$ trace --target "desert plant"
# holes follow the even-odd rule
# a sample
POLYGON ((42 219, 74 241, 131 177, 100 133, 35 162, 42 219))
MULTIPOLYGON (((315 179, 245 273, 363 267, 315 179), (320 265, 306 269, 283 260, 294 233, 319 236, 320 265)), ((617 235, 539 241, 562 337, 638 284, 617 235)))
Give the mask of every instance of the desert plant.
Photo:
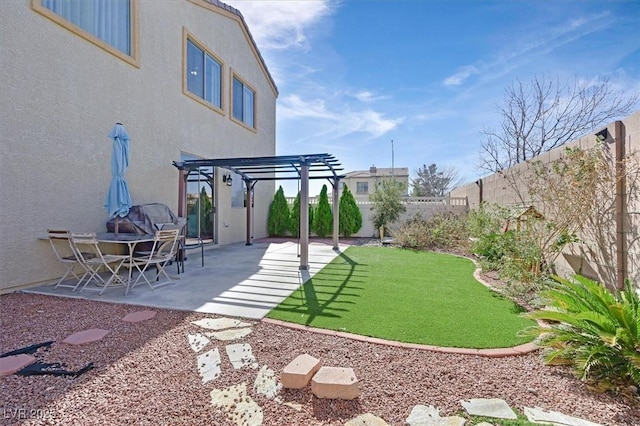
POLYGON ((467 250, 468 234, 466 227, 467 222, 466 216, 456 214, 449 212, 439 212, 428 218, 424 218, 418 214, 411 218, 404 221, 394 232, 394 237, 395 243, 405 248, 417 249, 421 250, 428 249, 458 250, 464 252, 467 250))
POLYGON ((640 385, 640 297, 628 279, 623 290, 611 292, 601 284, 582 276, 576 275, 571 280, 555 276, 549 288, 540 294, 547 305, 544 309, 522 314, 528 318, 552 322, 548 327, 540 325, 526 330, 527 335, 539 336, 538 344, 545 349, 545 361, 550 364, 559 364, 570 365, 580 379, 594 383, 600 389, 605 389, 618 384, 631 384, 640 385))
POLYGON ((331 208, 329 204, 327 192, 327 186, 323 184, 319 197, 318 202, 312 222, 313 226, 312 227, 315 234, 320 237, 325 237, 331 233, 333 228, 333 216, 331 208))
POLYGON ((268 232, 269 236, 285 236, 289 230, 290 226, 290 211, 282 186, 280 186, 274 196, 274 198, 270 206, 268 220, 268 232))
POLYGON ((378 229, 396 221, 399 217, 406 209, 402 201, 403 186, 401 183, 391 179, 384 179, 381 183, 370 197, 373 203, 371 220, 375 228, 378 229))
POLYGON ((341 235, 346 238, 353 234, 355 234, 362 228, 362 214, 351 192, 345 183, 339 202, 339 231, 341 235))

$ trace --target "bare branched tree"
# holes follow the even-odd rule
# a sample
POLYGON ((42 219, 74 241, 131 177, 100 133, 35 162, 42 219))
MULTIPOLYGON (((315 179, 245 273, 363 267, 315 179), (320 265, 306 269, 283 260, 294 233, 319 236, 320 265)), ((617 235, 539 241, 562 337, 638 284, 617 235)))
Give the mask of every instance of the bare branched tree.
POLYGON ((502 118, 502 124, 500 129, 485 128, 484 133, 485 138, 481 145, 480 160, 480 168, 490 172, 497 172, 533 158, 543 153, 587 134, 600 126, 627 115, 638 105, 638 93, 628 95, 614 91, 607 78, 600 78, 594 82, 575 78, 563 85, 558 79, 554 80, 547 77, 537 77, 528 83, 517 80, 505 90, 504 105, 497 108, 502 118))
POLYGON ((412 196, 431 197, 443 197, 454 188, 461 185, 463 181, 457 169, 451 166, 440 169, 434 163, 429 166, 424 165, 416 171, 416 178, 411 179, 412 192, 412 196))

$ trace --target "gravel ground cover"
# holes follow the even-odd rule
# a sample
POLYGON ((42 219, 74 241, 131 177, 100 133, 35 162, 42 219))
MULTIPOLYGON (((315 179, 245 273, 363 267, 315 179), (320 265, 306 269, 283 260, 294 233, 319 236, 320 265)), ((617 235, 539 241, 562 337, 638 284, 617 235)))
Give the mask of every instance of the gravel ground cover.
MULTIPOLYGON (((232 424, 224 413, 211 406, 209 392, 245 382, 250 396, 262 407, 265 425, 339 425, 363 413, 371 412, 393 425, 403 425, 415 404, 435 405, 443 416, 463 413, 460 399, 500 397, 520 413, 526 405, 557 411, 606 425, 640 425, 640 405, 637 397, 620 394, 598 394, 591 391, 572 376, 566 368, 544 366, 537 354, 497 359, 407 349, 354 341, 344 338, 294 330, 271 324, 252 321, 252 332, 240 341, 250 344, 259 366, 267 365, 278 373, 299 354, 306 353, 321 359, 324 366, 353 367, 360 382, 361 396, 353 401, 324 400, 313 397, 309 387, 302 390, 282 390, 279 395, 282 402, 299 404, 299 410, 254 393, 252 387, 259 369, 234 370, 227 357, 222 357, 222 376, 203 385, 196 367, 196 354, 188 345, 187 334, 199 331, 190 321, 217 316, 159 309, 155 318, 139 323, 121 322, 125 314, 146 308, 29 294, 14 293, 0 296, 0 353, 50 340, 56 341, 49 350, 40 349, 37 355, 42 362, 61 362, 68 370, 78 370, 93 361, 95 368, 76 378, 49 376, 8 376, 0 378, 0 415, 4 424, 120 424, 223 425, 232 424), (109 329, 109 334, 101 341, 79 346, 59 343, 69 334, 91 328, 109 329)), ((225 342, 211 342, 218 347, 223 354, 225 342)))

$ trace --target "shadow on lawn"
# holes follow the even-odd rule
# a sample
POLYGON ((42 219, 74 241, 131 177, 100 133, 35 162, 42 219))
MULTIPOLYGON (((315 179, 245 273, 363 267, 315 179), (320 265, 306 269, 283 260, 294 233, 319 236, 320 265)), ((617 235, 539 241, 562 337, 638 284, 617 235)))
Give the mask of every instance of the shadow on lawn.
POLYGON ((345 293, 346 289, 358 290, 364 287, 354 287, 352 283, 364 281, 352 278, 363 277, 365 275, 356 274, 356 268, 366 266, 357 262, 342 252, 339 257, 328 265, 318 274, 304 283, 298 291, 300 295, 298 299, 301 303, 296 306, 289 305, 289 307, 282 305, 275 308, 280 311, 299 313, 308 316, 305 322, 306 325, 310 325, 316 317, 321 317, 340 318, 339 312, 347 312, 346 308, 328 307, 334 303, 350 304, 355 303, 346 301, 336 302, 337 296, 344 295, 358 297, 358 293, 345 293), (331 277, 339 276, 344 277, 338 286, 330 285, 331 291, 320 291, 323 279, 322 277, 327 275, 331 277), (341 271, 345 270, 341 267, 346 264, 349 269, 345 272, 337 273, 327 272, 327 270, 335 269, 341 271), (320 301, 318 294, 331 294, 329 298, 320 301), (336 263, 339 258, 343 260, 342 265, 336 263))

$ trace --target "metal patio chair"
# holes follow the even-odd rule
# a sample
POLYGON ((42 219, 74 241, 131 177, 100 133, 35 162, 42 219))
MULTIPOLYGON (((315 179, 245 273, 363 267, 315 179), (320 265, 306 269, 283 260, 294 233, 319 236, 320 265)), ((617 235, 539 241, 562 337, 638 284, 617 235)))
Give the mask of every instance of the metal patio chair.
POLYGON ((152 290, 163 285, 173 283, 173 279, 166 272, 165 267, 175 258, 178 245, 178 238, 180 233, 180 229, 164 229, 156 231, 152 248, 150 251, 140 252, 134 252, 131 258, 125 261, 123 266, 129 268, 129 280, 125 294, 142 280, 147 283, 152 290), (145 274, 151 266, 155 267, 155 277, 150 281, 145 274), (132 272, 134 268, 138 271, 138 275, 132 283, 132 272), (167 279, 159 283, 161 274, 167 279))
POLYGON ((91 281, 95 281, 96 285, 101 288, 100 296, 115 280, 126 287, 127 283, 118 273, 122 265, 129 257, 129 255, 104 254, 101 249, 95 233, 71 233, 70 241, 78 259, 80 264, 85 268, 87 277, 79 282, 78 287, 84 280, 84 284, 79 291, 83 291, 91 281), (99 274, 102 269, 108 274, 108 278, 104 278, 99 274))
POLYGON ((74 251, 70 239, 70 231, 66 230, 48 229, 49 242, 58 261, 65 266, 66 270, 60 279, 55 284, 55 288, 62 287, 71 288, 75 291, 82 280, 86 277, 87 271, 80 263, 77 256, 74 251), (72 284, 62 284, 71 274, 77 281, 72 284), (83 273, 82 278, 75 272, 78 267, 83 273))

